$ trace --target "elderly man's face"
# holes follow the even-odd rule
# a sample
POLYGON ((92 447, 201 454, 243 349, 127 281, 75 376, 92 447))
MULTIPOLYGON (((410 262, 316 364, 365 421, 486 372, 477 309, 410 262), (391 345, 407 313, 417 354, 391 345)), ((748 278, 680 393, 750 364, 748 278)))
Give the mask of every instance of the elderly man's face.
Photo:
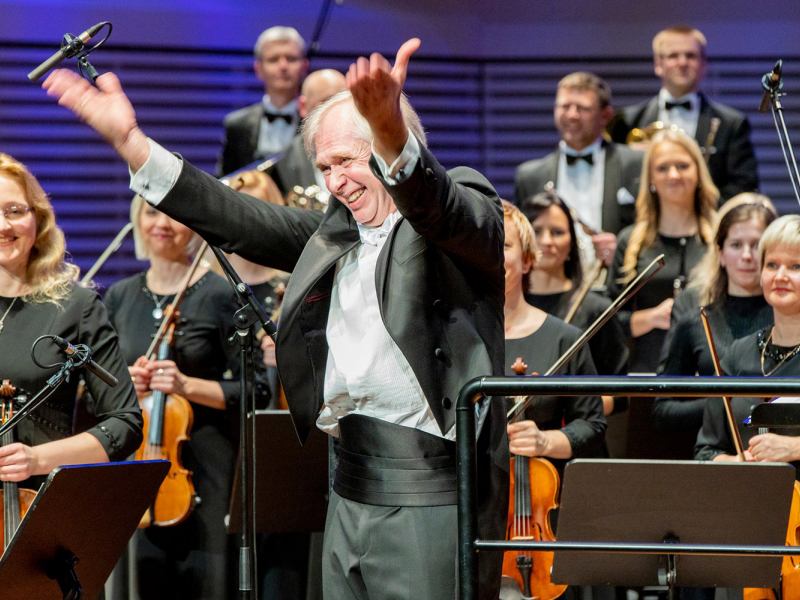
POLYGON ((276 40, 263 45, 261 52, 261 59, 255 62, 255 70, 258 77, 264 82, 267 93, 275 94, 298 93, 307 69, 308 62, 304 57, 298 44, 290 40, 276 40))
POLYGON ((316 165, 323 173, 328 190, 341 201, 351 212, 358 223, 376 228, 383 223, 389 214, 396 211, 393 200, 382 184, 370 170, 369 161, 371 154, 371 147, 370 143, 353 135, 354 127, 348 106, 343 103, 331 108, 324 118, 319 132, 316 137, 316 165))

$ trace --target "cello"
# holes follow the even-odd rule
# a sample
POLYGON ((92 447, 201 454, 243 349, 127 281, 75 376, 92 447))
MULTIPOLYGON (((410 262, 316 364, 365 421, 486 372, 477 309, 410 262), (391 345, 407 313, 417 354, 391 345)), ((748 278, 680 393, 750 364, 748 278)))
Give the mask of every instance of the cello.
MULTIPOLYGON (((795 600, 800 599, 800 556, 788 555, 782 559, 781 578, 781 593, 780 597, 784 600, 795 600)), ((790 546, 800 546, 800 482, 794 481, 791 505, 785 545, 790 546)), ((738 460, 742 463, 746 461, 740 434, 733 415, 730 398, 723 397, 726 415, 738 460)), ((713 362, 716 376, 722 376, 719 358, 705 307, 700 307, 700 313, 701 319, 713 362)), ((744 600, 776 600, 777 596, 774 590, 767 588, 744 588, 744 600)), ((767 428, 759 428, 759 434, 769 433, 767 428)))
MULTIPOLYGON (((195 490, 191 479, 192 473, 181 464, 181 447, 190 437, 194 415, 190 402, 177 394, 166 394, 160 391, 153 391, 151 395, 140 399, 143 416, 143 441, 136 453, 135 460, 147 460, 164 459, 170 461, 170 470, 160 487, 154 502, 142 518, 139 527, 157 526, 164 527, 180 524, 188 518, 195 505, 195 490)), ((207 246, 204 242, 186 276, 180 291, 166 310, 164 318, 149 349, 144 356, 150 359, 164 360, 168 358, 181 303, 207 246), (156 347, 159 352, 154 356, 156 347)))
MULTIPOLYGON (((37 492, 30 489, 20 489, 17 482, 3 481, 2 490, 2 503, 3 507, 2 516, 3 551, 8 547, 22 519, 36 496, 37 492)), ((17 392, 16 386, 11 385, 9 380, 3 380, 0 390, 0 419, 3 424, 13 416, 13 399, 17 392)), ((0 444, 4 446, 14 442, 13 431, 8 431, 2 437, 0 444)))

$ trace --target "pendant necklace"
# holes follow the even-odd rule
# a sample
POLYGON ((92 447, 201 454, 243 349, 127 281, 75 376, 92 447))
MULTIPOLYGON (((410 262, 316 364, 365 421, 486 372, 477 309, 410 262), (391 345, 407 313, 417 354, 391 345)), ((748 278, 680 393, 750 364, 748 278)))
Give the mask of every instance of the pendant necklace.
POLYGON ((14 297, 8 308, 0 319, 0 334, 2 333, 4 325, 4 322, 9 313, 11 309, 14 305, 18 297, 14 297))

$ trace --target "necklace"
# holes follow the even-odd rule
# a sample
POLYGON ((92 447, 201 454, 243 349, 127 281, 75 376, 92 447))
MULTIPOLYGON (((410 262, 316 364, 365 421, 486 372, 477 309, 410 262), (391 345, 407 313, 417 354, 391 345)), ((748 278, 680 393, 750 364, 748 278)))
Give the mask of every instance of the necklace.
POLYGON ((11 309, 14 305, 18 297, 14 297, 8 308, 0 319, 0 333, 2 333, 4 325, 4 322, 9 313, 11 309))
POLYGON ((155 307, 152 311, 152 315, 155 320, 159 320, 163 317, 164 313, 162 307, 167 300, 171 296, 170 294, 166 294, 159 299, 157 295, 146 287, 146 285, 143 285, 142 290, 144 294, 154 302, 155 307))
POLYGON ((762 374, 767 377, 774 373, 786 360, 800 353, 800 343, 791 350, 785 354, 778 351, 774 348, 767 349, 774 332, 774 326, 766 340, 763 339, 763 333, 759 333, 758 338, 758 345, 761 349, 761 354, 760 361, 762 374), (764 365, 766 356, 779 363, 767 373, 764 365))

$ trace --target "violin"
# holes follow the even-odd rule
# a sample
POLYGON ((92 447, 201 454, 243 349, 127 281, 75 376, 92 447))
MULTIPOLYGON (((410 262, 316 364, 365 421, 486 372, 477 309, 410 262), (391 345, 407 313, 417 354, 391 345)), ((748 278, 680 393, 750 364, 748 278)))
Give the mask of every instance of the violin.
MULTIPOLYGON (((3 506, 2 517, 3 551, 9 546, 20 523, 36 496, 37 492, 31 489, 19 488, 17 482, 3 481, 1 501, 3 506)), ((18 390, 8 380, 3 380, 0 390, 0 419, 3 424, 13 416, 13 398, 18 390)), ((4 446, 14 442, 13 431, 7 431, 0 440, 0 445, 4 446)))
MULTIPOLYGON (((800 556, 785 556, 782 561, 781 576, 781 598, 785 600, 794 600, 800 598, 800 556)), ((785 545, 790 546, 800 546, 800 482, 795 481, 793 491, 785 545)), ((737 456, 740 462, 745 462, 743 446, 740 434, 733 415, 730 398, 723 397, 727 419, 737 456)), ((715 370, 717 377, 722 375, 719 358, 705 308, 701 306, 700 314, 715 370)), ((744 588, 744 600, 777 600, 776 594, 774 590, 767 588, 744 588)), ((767 428, 759 428, 759 434, 769 433, 767 428)))
MULTIPOLYGON (((149 460, 164 459, 170 461, 170 471, 160 487, 154 502, 148 509, 140 522, 139 528, 151 526, 174 526, 186 520, 195 506, 196 497, 191 472, 181 464, 181 446, 189 440, 193 422, 193 410, 188 400, 176 394, 153 391, 152 395, 139 399, 143 415, 143 441, 136 453, 135 460, 149 460)), ((181 290, 166 310, 164 318, 150 347, 144 355, 150 359, 154 357, 154 350, 158 347, 157 360, 168 360, 181 302, 207 246, 204 242, 184 280, 181 290)))
MULTIPOLYGON (((558 508, 560 479, 557 471, 551 462, 544 458, 511 455, 510 498, 506 534, 506 540, 555 541, 551 520, 552 511, 558 508)), ((565 592, 567 585, 556 585, 551 582, 550 575, 555 552, 505 551, 503 561, 502 575, 512 579, 516 582, 523 597, 541 600, 553 600, 565 592)), ((527 365, 518 357, 512 367, 518 375, 526 375, 527 365)))

